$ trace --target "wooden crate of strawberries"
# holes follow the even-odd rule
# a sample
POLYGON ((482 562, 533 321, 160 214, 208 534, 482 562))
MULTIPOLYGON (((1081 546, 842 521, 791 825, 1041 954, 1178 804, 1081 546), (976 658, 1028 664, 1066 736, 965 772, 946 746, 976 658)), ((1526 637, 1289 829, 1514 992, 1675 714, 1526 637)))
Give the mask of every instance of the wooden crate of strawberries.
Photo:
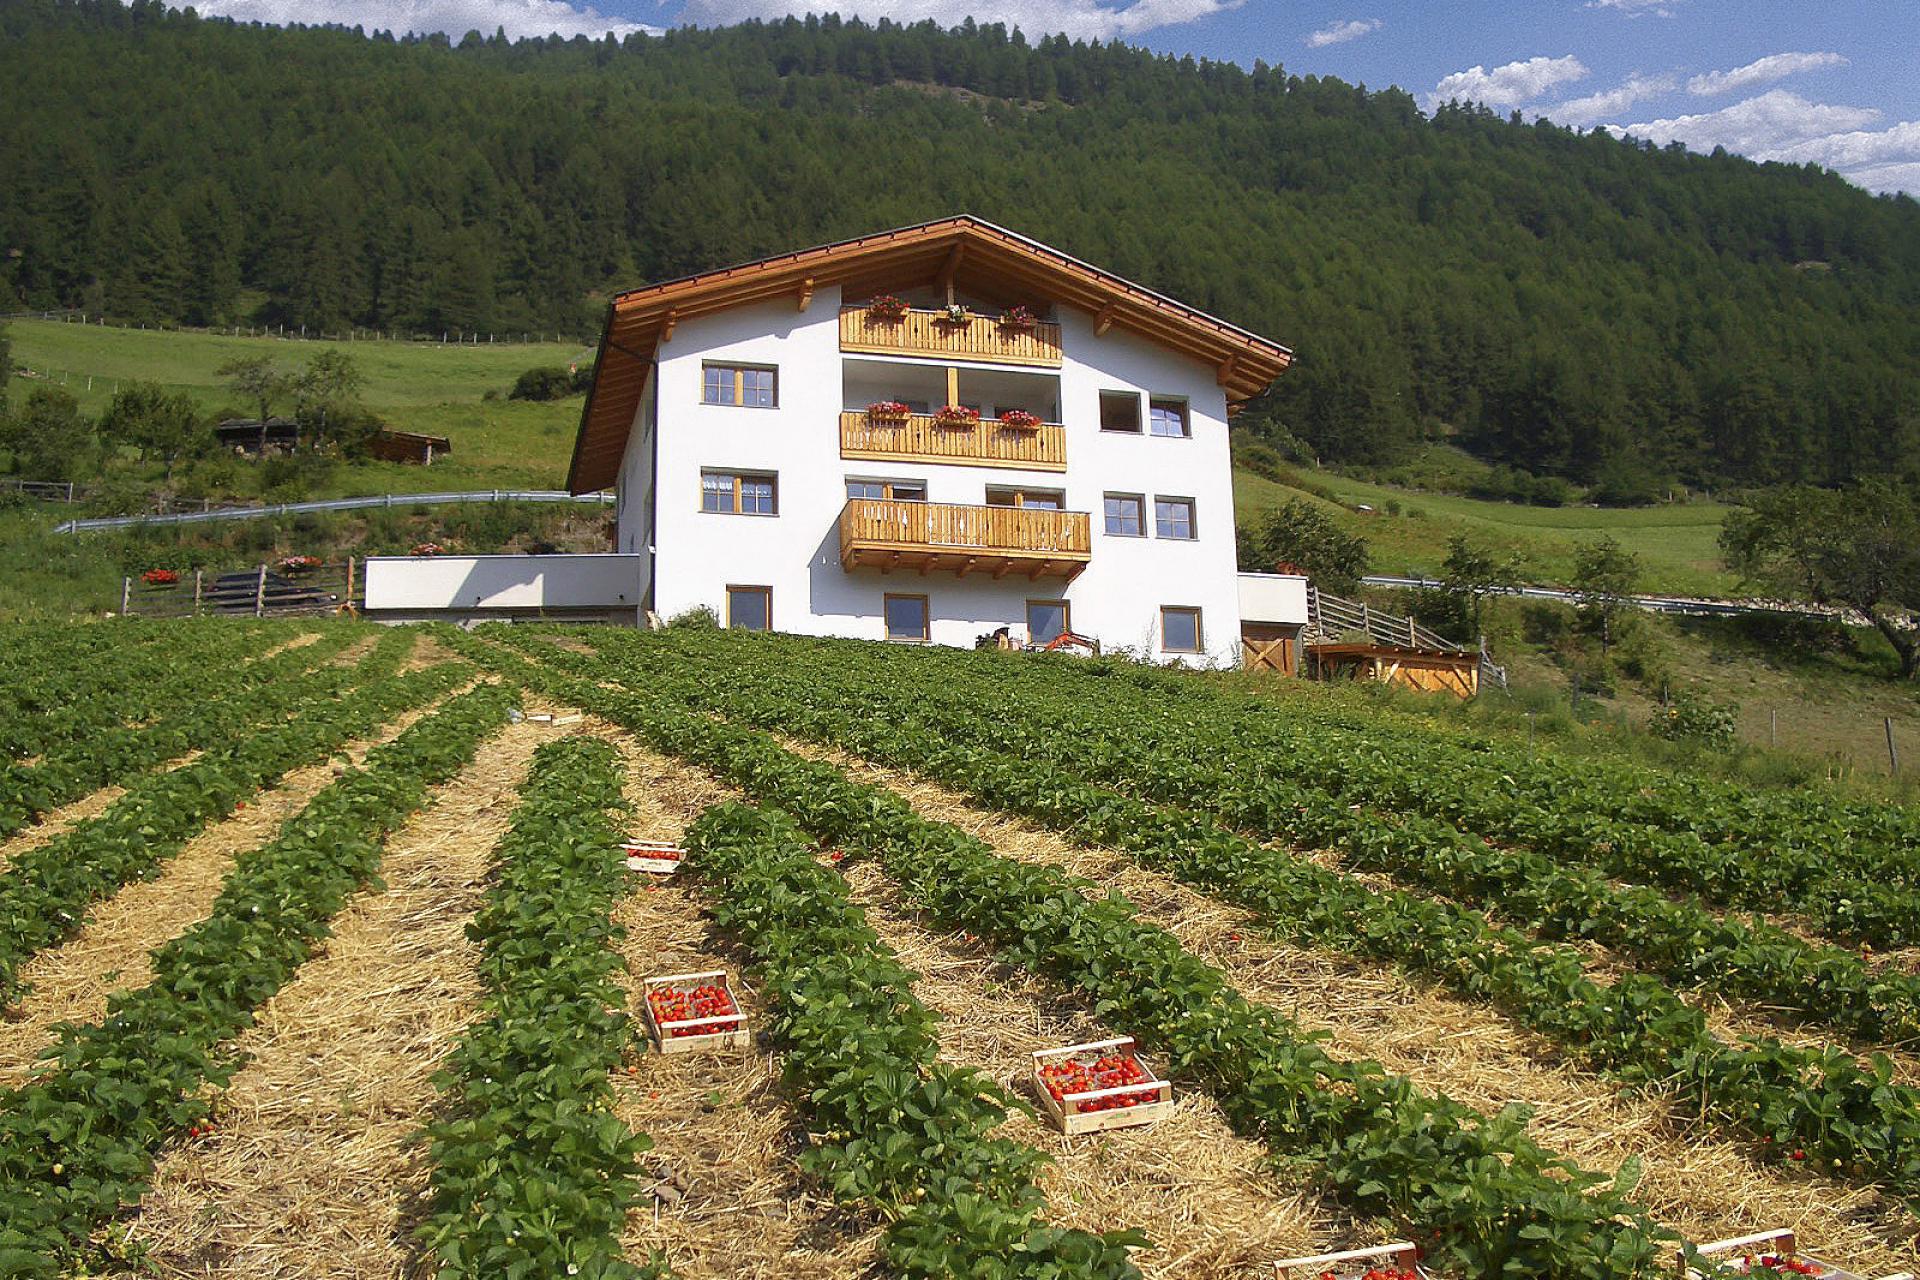
POLYGON ((1282 1260, 1273 1264, 1276 1280, 1431 1280, 1430 1274, 1418 1264, 1418 1249, 1412 1242, 1396 1242, 1378 1246, 1282 1260))
POLYGON ((751 1041, 744 1014, 740 1012, 724 970, 650 977, 644 980, 645 1003, 642 1009, 648 1031, 657 1051, 670 1054, 747 1045, 751 1041))
POLYGON ((1042 1103, 1063 1133, 1076 1135, 1151 1123, 1172 1112, 1172 1084, 1158 1077, 1138 1052, 1131 1036, 1034 1052, 1033 1060, 1034 1081, 1042 1103))
MULTIPOLYGON (((1745 1274, 1803 1275, 1828 1280, 1868 1280, 1863 1274, 1799 1251, 1795 1232, 1790 1229, 1776 1229, 1698 1246, 1697 1253, 1701 1260, 1726 1272, 1745 1274)), ((1680 1271, 1686 1277, 1702 1277, 1705 1273, 1693 1265, 1684 1249, 1680 1256, 1680 1271)), ((1881 1278, 1885 1280, 1914 1280, 1913 1272, 1900 1272, 1881 1278)))
POLYGON ((658 875, 669 875, 678 870, 685 853, 681 846, 667 842, 638 840, 630 840, 621 843, 626 869, 658 875))

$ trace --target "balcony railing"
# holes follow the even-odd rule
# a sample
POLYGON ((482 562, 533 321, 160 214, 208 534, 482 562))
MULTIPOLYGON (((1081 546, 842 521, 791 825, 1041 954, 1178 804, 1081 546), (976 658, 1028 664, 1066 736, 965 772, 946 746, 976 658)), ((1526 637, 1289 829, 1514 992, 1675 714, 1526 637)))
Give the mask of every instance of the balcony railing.
POLYGON ((1016 571, 1032 579, 1044 576, 1072 578, 1090 561, 1090 526, 1088 513, 1028 508, 942 504, 897 500, 856 498, 847 501, 840 518, 841 560, 844 568, 913 569, 922 574, 947 569, 958 575, 985 573, 997 578, 1016 571))
POLYGON ((863 307, 846 307, 840 311, 840 348, 845 352, 938 356, 982 362, 1058 367, 1062 364, 1060 326, 1053 323, 1035 323, 1030 328, 1008 329, 992 318, 978 315, 963 325, 945 323, 942 312, 911 310, 898 320, 871 319, 863 307))
POLYGON ((843 412, 840 419, 840 452, 845 459, 924 461, 1015 469, 1063 471, 1066 467, 1064 426, 1044 422, 1032 428, 1017 428, 989 418, 963 426, 938 425, 931 415, 913 414, 899 420, 872 419, 863 411, 843 412))

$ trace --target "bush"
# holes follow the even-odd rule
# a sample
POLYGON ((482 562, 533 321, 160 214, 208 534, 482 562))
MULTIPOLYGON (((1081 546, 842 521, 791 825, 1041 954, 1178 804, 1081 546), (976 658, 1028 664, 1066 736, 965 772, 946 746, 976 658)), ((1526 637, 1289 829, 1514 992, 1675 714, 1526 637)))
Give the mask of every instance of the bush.
POLYGON ((667 625, 669 629, 684 630, 716 630, 720 628, 719 618, 711 608, 701 605, 685 610, 668 620, 667 625))
POLYGON ((1654 709, 1648 725, 1654 734, 1667 740, 1696 742, 1718 750, 1729 750, 1736 744, 1738 703, 1713 703, 1696 690, 1684 690, 1666 706, 1654 709))
POLYGON ((568 369, 556 366, 529 369, 521 374, 508 394, 509 399, 536 401, 551 401, 582 393, 591 388, 592 374, 590 369, 568 369))

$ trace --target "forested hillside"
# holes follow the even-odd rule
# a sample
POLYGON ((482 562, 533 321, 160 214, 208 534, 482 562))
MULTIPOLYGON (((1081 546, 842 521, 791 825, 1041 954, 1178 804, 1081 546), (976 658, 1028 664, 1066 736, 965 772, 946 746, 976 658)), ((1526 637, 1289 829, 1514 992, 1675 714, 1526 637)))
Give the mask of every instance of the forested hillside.
POLYGON ((1337 461, 1389 460, 1419 440, 1450 436, 1491 460, 1626 488, 1845 478, 1912 467, 1920 452, 1920 203, 1871 196, 1816 170, 1684 154, 1449 107, 1428 119, 1407 94, 1056 38, 1030 42, 996 28, 869 27, 826 19, 596 41, 404 40, 346 30, 249 28, 138 4, 8 0, 0 9, 0 309, 84 307, 130 321, 259 322, 413 330, 593 329, 601 291, 961 210, 999 221, 1291 344, 1301 359, 1244 427, 1337 461))

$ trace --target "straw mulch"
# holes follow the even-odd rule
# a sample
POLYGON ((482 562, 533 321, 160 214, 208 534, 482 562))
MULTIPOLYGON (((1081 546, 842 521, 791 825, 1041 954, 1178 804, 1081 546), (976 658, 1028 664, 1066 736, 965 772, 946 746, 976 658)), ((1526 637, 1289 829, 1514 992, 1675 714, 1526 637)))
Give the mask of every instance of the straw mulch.
POLYGON ((263 662, 289 651, 305 647, 317 642, 321 637, 321 633, 317 631, 305 631, 272 646, 251 658, 248 662, 263 662))
POLYGON ((431 635, 421 635, 416 638, 415 646, 399 670, 404 673, 423 669, 446 662, 462 660, 459 655, 450 650, 431 635))
MULTIPOLYGON (((1358 1222, 1296 1179, 1274 1173, 1263 1146, 1237 1136, 1210 1097, 1177 1087, 1174 1113, 1152 1126, 1067 1138, 1041 1117, 1013 1114, 999 1132, 1054 1157, 1041 1179, 1051 1223, 1090 1230, 1141 1228, 1153 1244, 1135 1260, 1150 1278, 1246 1277, 1276 1258, 1383 1241, 1380 1227, 1358 1222)), ((993 960, 990 949, 925 926, 876 866, 863 862, 849 868, 848 881, 869 922, 904 963, 921 975, 913 986, 920 999, 943 1016, 939 1038, 943 1060, 979 1069, 1038 1110, 1040 1101, 1031 1081, 1031 1054, 1036 1050, 1110 1038, 1125 1032, 1092 1019, 1077 993, 993 960)))
POLYGON ((158 1273, 167 1276, 386 1278, 413 1274, 420 1266, 411 1232, 426 1192, 426 1152, 417 1137, 438 1096, 429 1078, 474 1015, 480 990, 476 950, 464 933, 484 891, 492 849, 505 832, 534 751, 549 735, 519 724, 485 742, 473 764, 437 793, 432 806, 388 840, 381 871, 386 891, 361 898, 343 914, 323 951, 265 1006, 238 1046, 250 1060, 215 1102, 216 1135, 170 1152, 161 1162, 133 1233, 150 1248, 158 1273))
POLYGON ((1262 936, 1250 914, 1201 895, 1110 850, 1082 850, 1028 823, 972 807, 946 788, 803 744, 792 744, 806 754, 833 761, 859 780, 886 785, 910 800, 921 813, 973 832, 1007 856, 1061 867, 1127 894, 1147 921, 1168 929, 1192 952, 1223 971, 1244 996, 1294 1015, 1304 1026, 1330 1032, 1329 1051, 1349 1058, 1372 1058, 1430 1091, 1443 1092, 1488 1113, 1517 1101, 1533 1109, 1532 1132, 1540 1142, 1592 1169, 1611 1172, 1632 1156, 1646 1167, 1636 1196, 1663 1221, 1693 1240, 1721 1238, 1765 1227, 1792 1226, 1829 1256, 1847 1258, 1861 1271, 1913 1267, 1920 1220, 1892 1198, 1756 1158, 1757 1147, 1715 1136, 1687 1118, 1684 1101, 1624 1097, 1612 1084, 1561 1059, 1555 1047, 1483 1006, 1460 1001, 1382 964, 1287 946, 1262 936))
POLYGON ((124 794, 125 788, 117 784, 105 787, 67 805, 48 811, 36 822, 0 842, 0 871, 4 871, 16 858, 47 843, 71 827, 96 817, 124 794))
MULTIPOLYGON (((626 1251, 636 1262, 657 1249, 680 1277, 772 1277, 800 1280, 874 1276, 875 1226, 841 1213, 802 1179, 794 1158, 805 1143, 780 1084, 778 1058, 758 1044, 749 1049, 646 1056, 633 1074, 616 1078, 616 1115, 655 1144, 643 1160, 650 1178, 651 1200, 630 1218, 625 1236, 626 1251)), ((726 969, 750 1027, 764 1025, 766 1010, 742 972, 742 958, 711 933, 692 890, 669 879, 656 884, 650 877, 617 908, 614 919, 624 929, 622 981, 633 1017, 640 1019, 643 977, 663 974, 726 969)), ((636 839, 678 840, 686 824, 712 803, 737 797, 700 773, 640 749, 620 731, 595 719, 587 729, 620 745, 628 761, 627 796, 633 807, 628 833, 636 839)))
MULTIPOLYGON (((52 1028, 60 1022, 92 1023, 105 1015, 110 993, 143 986, 149 976, 149 952, 207 916, 237 855, 272 840, 281 825, 338 775, 341 766, 331 761, 287 773, 278 786, 249 798, 246 808, 209 827, 163 866, 155 880, 135 882, 91 910, 80 933, 64 944, 36 954, 20 971, 29 991, 0 1021, 0 1086, 19 1084, 53 1039, 52 1028)), ((377 736, 352 744, 347 753, 356 765, 378 743, 392 739, 425 713, 424 709, 401 715, 377 736)))

